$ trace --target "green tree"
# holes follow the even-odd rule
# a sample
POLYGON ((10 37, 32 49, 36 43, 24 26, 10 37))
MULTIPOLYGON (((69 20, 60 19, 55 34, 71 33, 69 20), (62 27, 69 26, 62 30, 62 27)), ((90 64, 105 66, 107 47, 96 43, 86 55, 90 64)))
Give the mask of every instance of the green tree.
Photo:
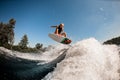
POLYGON ((43 46, 43 44, 37 43, 35 46, 36 49, 41 49, 43 46))
POLYGON ((28 38, 26 34, 22 37, 22 38, 19 44, 18 44, 21 48, 25 49, 23 48, 27 48, 28 42, 28 38))
POLYGON ((12 46, 14 42, 14 29, 15 27, 14 26, 16 22, 13 18, 9 20, 9 24, 7 25, 8 27, 8 41, 12 46))
POLYGON ((16 22, 13 18, 11 19, 10 19, 8 24, 3 24, 1 21, 0 26, 0 46, 5 46, 9 44, 13 45, 14 41, 14 26, 16 22))

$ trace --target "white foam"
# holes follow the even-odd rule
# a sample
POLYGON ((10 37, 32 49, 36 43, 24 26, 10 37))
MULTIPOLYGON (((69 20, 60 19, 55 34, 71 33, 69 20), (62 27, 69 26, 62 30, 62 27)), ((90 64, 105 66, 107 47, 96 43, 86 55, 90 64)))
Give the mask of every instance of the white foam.
POLYGON ((42 55, 43 59, 51 61, 52 60, 56 58, 61 54, 62 54, 63 50, 69 48, 69 46, 61 44, 56 44, 58 45, 52 45, 52 48, 44 53, 42 55))
MULTIPOLYGON (((62 49, 65 49, 69 47, 69 46, 61 44, 56 44, 58 45, 52 45, 49 49, 49 50, 43 53, 23 53, 15 51, 12 51, 7 49, 3 47, 0 47, 0 51, 5 52, 4 54, 6 54, 14 57, 18 57, 26 59, 35 60, 43 60, 47 62, 49 62, 54 59, 56 58, 63 52, 62 49)), ((40 62, 40 64, 41 64, 41 63, 40 62)))
POLYGON ((18 57, 26 59, 35 60, 40 60, 41 55, 40 57, 41 54, 31 53, 23 53, 15 51, 12 51, 7 49, 3 47, 0 47, 0 51, 5 53, 2 53, 10 56, 17 57, 18 57))
POLYGON ((67 54, 64 60, 58 64, 57 63, 57 68, 53 72, 48 74, 43 80, 119 80, 119 75, 118 71, 120 62, 119 58, 118 47, 114 45, 103 45, 93 38, 91 38, 86 40, 80 41, 75 44, 70 48, 69 49, 66 54, 67 54))

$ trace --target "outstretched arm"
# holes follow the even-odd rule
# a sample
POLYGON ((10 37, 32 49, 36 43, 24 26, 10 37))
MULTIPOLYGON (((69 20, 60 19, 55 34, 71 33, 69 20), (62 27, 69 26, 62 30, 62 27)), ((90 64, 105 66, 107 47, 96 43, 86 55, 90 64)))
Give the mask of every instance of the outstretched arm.
POLYGON ((59 26, 51 26, 51 28, 57 28, 59 26))

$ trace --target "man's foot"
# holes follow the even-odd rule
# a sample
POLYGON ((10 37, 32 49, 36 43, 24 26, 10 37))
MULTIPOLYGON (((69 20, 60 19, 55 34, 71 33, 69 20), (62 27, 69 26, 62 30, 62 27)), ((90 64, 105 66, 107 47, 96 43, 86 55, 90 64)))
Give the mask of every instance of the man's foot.
POLYGON ((68 44, 72 42, 71 40, 65 40, 65 44, 68 44))

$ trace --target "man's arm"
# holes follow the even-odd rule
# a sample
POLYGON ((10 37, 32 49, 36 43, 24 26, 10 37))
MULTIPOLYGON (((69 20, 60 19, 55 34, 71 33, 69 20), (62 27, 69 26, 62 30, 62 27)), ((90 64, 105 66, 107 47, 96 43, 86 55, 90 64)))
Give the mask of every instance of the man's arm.
POLYGON ((51 28, 57 28, 59 26, 51 26, 51 28))
POLYGON ((56 26, 56 29, 54 33, 57 34, 58 34, 58 28, 56 26))

